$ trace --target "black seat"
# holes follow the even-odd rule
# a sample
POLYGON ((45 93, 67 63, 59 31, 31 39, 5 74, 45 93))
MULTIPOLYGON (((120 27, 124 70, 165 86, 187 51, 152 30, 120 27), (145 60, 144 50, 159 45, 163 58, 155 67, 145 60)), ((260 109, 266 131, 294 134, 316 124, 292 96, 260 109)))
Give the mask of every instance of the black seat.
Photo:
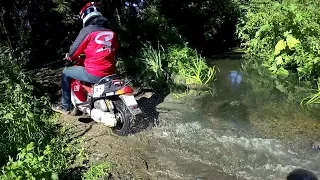
MULTIPOLYGON (((101 81, 99 82, 101 83, 105 83, 118 78, 121 78, 121 76, 117 74, 113 74, 111 75, 110 75, 103 77, 101 81)), ((90 83, 82 81, 81 82, 80 80, 81 84, 88 86, 92 86, 96 83, 90 83)))
POLYGON ((82 81, 80 81, 82 85, 89 86, 90 87, 94 85, 94 83, 90 83, 82 81))

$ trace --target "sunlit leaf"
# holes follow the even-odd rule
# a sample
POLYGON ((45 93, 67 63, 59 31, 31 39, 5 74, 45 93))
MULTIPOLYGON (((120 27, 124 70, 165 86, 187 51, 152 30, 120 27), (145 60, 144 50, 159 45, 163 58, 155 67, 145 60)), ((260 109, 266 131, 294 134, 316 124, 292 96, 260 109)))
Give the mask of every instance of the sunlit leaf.
POLYGON ((281 51, 285 49, 287 45, 285 41, 284 40, 280 40, 275 47, 274 55, 275 53, 275 55, 279 55, 281 51))
POLYGON ((275 61, 277 65, 282 65, 284 63, 282 57, 283 56, 279 56, 275 58, 275 61))
POLYGON ((296 47, 296 45, 300 43, 300 41, 292 36, 290 33, 286 38, 286 42, 289 48, 292 49, 296 47))

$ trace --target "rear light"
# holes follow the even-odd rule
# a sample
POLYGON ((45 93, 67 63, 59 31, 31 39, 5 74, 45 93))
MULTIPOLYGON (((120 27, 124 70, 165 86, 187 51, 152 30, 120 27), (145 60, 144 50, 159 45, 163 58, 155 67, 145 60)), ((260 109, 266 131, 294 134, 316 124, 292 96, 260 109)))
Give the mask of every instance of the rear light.
POLYGON ((117 95, 124 94, 132 93, 133 91, 133 89, 132 88, 128 86, 124 86, 124 87, 117 91, 116 92, 115 94, 117 95))

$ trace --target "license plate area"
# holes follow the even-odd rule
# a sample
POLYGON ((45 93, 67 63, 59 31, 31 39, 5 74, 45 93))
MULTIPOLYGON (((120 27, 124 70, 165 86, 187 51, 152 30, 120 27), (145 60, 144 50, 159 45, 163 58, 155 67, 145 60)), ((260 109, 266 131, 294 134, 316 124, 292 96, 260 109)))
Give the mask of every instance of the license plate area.
POLYGON ((121 95, 121 97, 124 102, 127 106, 137 106, 138 104, 134 97, 135 96, 129 95, 121 95))
POLYGON ((138 104, 134 97, 135 96, 129 95, 122 95, 120 96, 121 98, 124 102, 128 108, 131 113, 135 116, 142 113, 141 109, 138 106, 138 104))

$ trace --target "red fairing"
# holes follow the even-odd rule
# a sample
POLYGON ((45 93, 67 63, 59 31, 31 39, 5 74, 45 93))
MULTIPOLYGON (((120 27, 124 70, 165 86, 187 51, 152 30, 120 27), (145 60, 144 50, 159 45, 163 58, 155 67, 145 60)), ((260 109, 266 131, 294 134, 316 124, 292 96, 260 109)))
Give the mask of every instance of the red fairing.
POLYGON ((86 102, 87 100, 87 93, 84 88, 83 88, 81 84, 78 80, 72 79, 71 80, 71 92, 72 90, 77 98, 78 99, 82 102, 86 102))

